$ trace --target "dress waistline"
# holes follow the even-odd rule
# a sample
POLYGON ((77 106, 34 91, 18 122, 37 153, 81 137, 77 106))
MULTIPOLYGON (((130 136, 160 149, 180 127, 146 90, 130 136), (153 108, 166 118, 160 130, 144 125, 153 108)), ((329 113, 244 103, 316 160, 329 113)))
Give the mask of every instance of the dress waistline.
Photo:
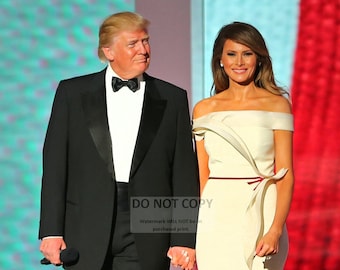
POLYGON ((260 183, 264 180, 264 177, 259 176, 253 177, 214 177, 212 176, 207 179, 216 180, 251 180, 246 183, 250 185, 253 184, 258 184, 254 187, 254 191, 260 183))

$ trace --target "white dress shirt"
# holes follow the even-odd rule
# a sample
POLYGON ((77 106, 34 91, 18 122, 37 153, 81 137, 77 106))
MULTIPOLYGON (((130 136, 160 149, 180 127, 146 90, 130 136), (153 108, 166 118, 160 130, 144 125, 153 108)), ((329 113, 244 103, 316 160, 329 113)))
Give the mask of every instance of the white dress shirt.
POLYGON ((119 91, 113 93, 112 84, 112 76, 119 77, 112 69, 110 65, 108 65, 105 78, 106 92, 107 106, 108 122, 112 143, 113 161, 116 179, 119 182, 128 182, 129 178, 133 154, 135 148, 136 140, 140 124, 141 115, 144 97, 145 87, 145 82, 142 76, 138 77, 139 83, 139 89, 135 92, 131 91, 127 86, 122 87, 119 91))

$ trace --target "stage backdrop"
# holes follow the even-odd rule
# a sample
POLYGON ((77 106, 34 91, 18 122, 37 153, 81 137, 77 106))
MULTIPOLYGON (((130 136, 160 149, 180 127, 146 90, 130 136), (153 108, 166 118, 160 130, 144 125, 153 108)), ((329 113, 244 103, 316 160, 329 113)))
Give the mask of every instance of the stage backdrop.
POLYGON ((39 262, 41 258, 37 236, 38 231, 41 177, 41 151, 53 98, 58 81, 62 79, 96 71, 106 67, 98 59, 96 55, 98 35, 98 27, 103 19, 112 13, 124 10, 134 11, 134 1, 52 0, 41 1, 29 0, 5 0, 0 2, 0 53, 1 57, 0 66, 0 130, 0 254, 0 270, 17 270, 58 269, 51 266, 41 266, 39 262))
MULTIPOLYGON (((181 48, 171 45, 177 41, 163 38, 167 35, 166 29, 163 34, 158 27, 166 27, 164 18, 170 11, 174 14, 166 23, 185 30, 190 37, 191 55, 182 58, 185 63, 178 62, 175 70, 168 72, 172 65, 152 66, 156 74, 187 88, 192 104, 210 95, 211 80, 210 63, 212 44, 220 27, 235 20, 252 23, 263 33, 273 59, 275 73, 280 83, 289 89, 292 95, 295 118, 295 153, 296 189, 291 212, 288 221, 291 247, 286 270, 300 269, 305 270, 337 270, 340 266, 340 229, 339 126, 340 40, 340 0, 256 0, 191 0, 189 14, 176 13, 176 8, 169 8, 169 0, 138 0, 134 1, 112 0, 49 0, 45 1, 25 0, 5 0, 0 2, 0 83, 0 250, 0 269, 12 270, 23 269, 57 269, 51 266, 40 266, 39 242, 37 238, 39 215, 41 168, 41 151, 55 89, 60 79, 96 71, 106 66, 97 59, 96 53, 98 26, 106 16, 117 11, 134 10, 138 7, 152 16, 153 35, 151 40, 161 40, 154 44, 157 58, 171 54, 175 57, 181 48), (187 74, 187 61, 191 61, 191 78, 186 77, 180 80, 172 77, 179 70, 187 74), (176 20, 190 17, 190 26, 181 27, 176 20)), ((182 1, 176 0, 171 2, 177 5, 182 1)), ((182 0, 187 5, 190 0, 182 0)))
POLYGON ((340 269, 340 116, 340 14, 340 0, 334 0, 301 0, 297 44, 292 84, 293 109, 295 116, 295 139, 294 144, 296 184, 295 194, 291 212, 288 222, 291 233, 291 248, 287 269, 300 269, 304 270, 315 269, 340 269))

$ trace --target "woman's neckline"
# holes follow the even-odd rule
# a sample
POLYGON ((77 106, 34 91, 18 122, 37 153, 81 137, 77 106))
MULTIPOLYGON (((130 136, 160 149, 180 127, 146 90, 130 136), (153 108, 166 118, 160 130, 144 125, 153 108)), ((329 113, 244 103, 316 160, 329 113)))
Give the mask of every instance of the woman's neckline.
POLYGON ((248 112, 257 113, 276 114, 287 115, 292 115, 292 113, 282 112, 270 111, 262 110, 252 109, 248 109, 246 110, 225 110, 213 111, 205 114, 199 117, 194 119, 194 120, 197 119, 213 114, 224 113, 250 113, 248 112))

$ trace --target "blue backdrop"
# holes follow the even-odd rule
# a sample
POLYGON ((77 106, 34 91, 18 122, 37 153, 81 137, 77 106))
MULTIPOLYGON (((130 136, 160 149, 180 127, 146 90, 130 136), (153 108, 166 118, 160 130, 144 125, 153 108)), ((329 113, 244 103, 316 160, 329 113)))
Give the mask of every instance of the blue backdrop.
POLYGON ((54 269, 54 267, 39 266, 39 261, 41 257, 37 235, 38 231, 41 175, 41 154, 43 142, 53 98, 58 81, 65 78, 96 71, 104 67, 96 55, 98 27, 103 19, 111 13, 124 10, 134 10, 134 1, 52 0, 43 1, 27 0, 5 0, 0 2, 0 71, 0 210, 0 269, 16 270, 21 269, 54 269))
POLYGON ((194 104, 202 98, 210 96, 210 91, 212 83, 211 69, 210 64, 212 53, 213 44, 219 30, 223 25, 236 21, 241 21, 249 23, 256 27, 260 31, 264 38, 272 58, 274 72, 279 84, 286 87, 289 91, 292 72, 296 41, 296 34, 299 12, 299 0, 278 0, 274 1, 268 0, 246 0, 242 1, 236 0, 216 0, 212 1, 202 0, 196 1, 192 0, 192 34, 192 76, 194 84, 192 88, 193 90, 193 95, 192 99, 194 104), (196 3, 203 2, 198 6, 196 3))

